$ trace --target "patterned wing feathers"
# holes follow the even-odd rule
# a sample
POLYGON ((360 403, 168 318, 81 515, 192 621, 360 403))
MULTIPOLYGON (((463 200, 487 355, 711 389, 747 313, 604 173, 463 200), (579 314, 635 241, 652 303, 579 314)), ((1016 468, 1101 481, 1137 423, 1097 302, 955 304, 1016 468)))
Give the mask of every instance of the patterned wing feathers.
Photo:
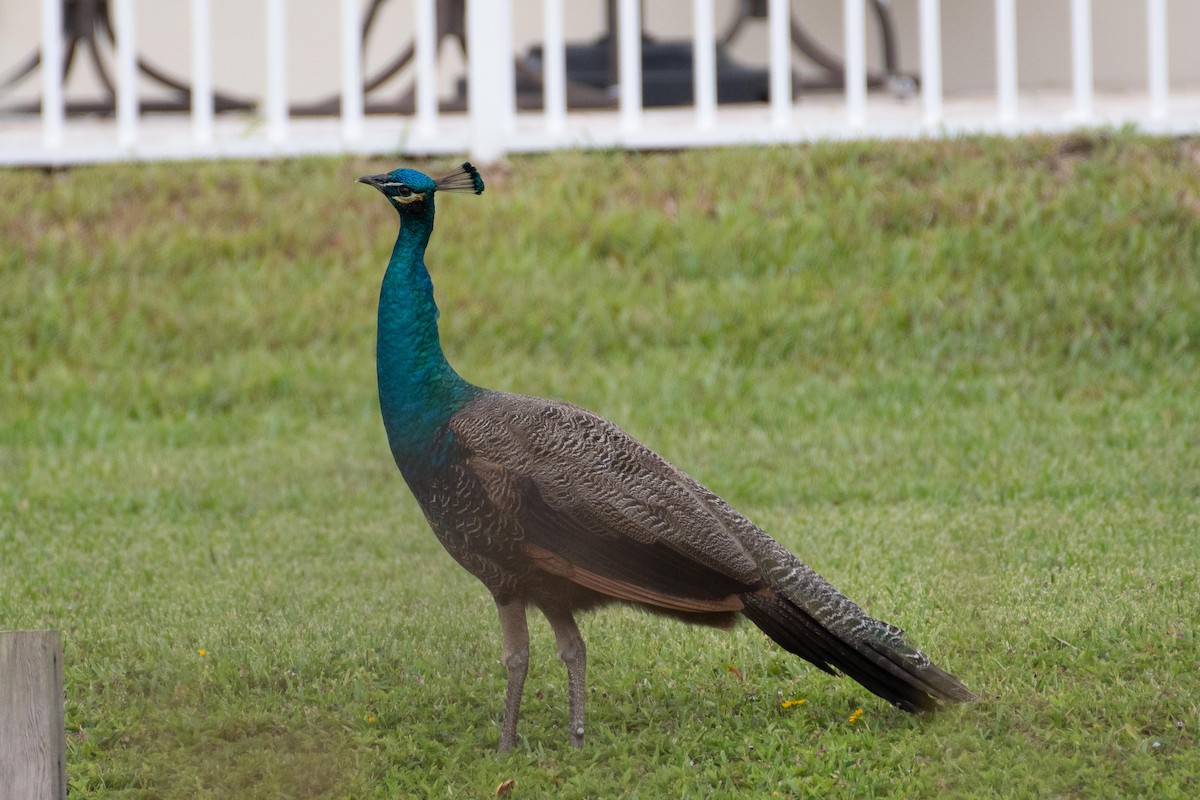
POLYGON ((577 582, 621 599, 632 599, 634 586, 657 597, 651 604, 668 607, 662 596, 733 606, 729 595, 754 589, 762 582, 755 565, 731 533, 721 511, 699 494, 690 479, 609 421, 565 403, 497 393, 479 398, 457 413, 450 423, 468 468, 478 473, 490 496, 525 541, 573 566, 577 582))

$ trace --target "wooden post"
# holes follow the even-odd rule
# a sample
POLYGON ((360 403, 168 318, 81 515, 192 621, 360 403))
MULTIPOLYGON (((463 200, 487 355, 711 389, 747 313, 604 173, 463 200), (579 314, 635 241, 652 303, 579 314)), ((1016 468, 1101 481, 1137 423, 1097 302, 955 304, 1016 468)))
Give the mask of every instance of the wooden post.
POLYGON ((0 797, 36 800, 65 800, 66 791, 62 648, 59 631, 0 631, 0 797))

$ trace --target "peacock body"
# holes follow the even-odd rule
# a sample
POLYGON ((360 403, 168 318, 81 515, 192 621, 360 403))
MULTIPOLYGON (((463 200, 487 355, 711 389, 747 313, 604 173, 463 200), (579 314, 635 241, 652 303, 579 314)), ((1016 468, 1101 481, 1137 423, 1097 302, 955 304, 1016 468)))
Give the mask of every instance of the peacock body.
POLYGON ((724 501, 605 418, 567 403, 482 389, 461 378, 447 362, 438 338, 438 313, 424 256, 434 225, 436 191, 483 191, 483 182, 472 165, 467 164, 439 181, 406 169, 359 179, 382 191, 402 217, 400 230, 382 283, 378 312, 377 371, 381 410, 392 455, 436 536, 454 559, 483 583, 495 600, 500 616, 509 681, 499 747, 512 748, 528 659, 527 606, 539 607, 550 623, 568 673, 571 743, 582 744, 586 649, 573 613, 611 602, 626 602, 696 623, 727 627, 743 614, 781 646, 830 673, 843 672, 905 711, 918 712, 976 699, 966 687, 906 642, 902 630, 873 618, 724 501))

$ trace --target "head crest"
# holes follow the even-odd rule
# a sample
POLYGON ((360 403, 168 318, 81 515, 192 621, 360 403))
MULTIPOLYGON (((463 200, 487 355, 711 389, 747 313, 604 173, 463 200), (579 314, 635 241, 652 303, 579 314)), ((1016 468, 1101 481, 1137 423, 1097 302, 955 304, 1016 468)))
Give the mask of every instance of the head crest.
POLYGON ((436 181, 437 191, 466 192, 472 192, 478 195, 484 191, 484 183, 477 169, 468 162, 464 162, 458 169, 444 176, 436 181))

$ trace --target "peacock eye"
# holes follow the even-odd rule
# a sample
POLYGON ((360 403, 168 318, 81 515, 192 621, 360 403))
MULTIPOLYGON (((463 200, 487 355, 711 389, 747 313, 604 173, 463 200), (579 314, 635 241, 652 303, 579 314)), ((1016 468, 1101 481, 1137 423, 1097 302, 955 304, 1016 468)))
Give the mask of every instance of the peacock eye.
POLYGON ((397 190, 397 194, 401 197, 408 197, 412 195, 412 191, 411 188, 405 185, 401 185, 397 190))

